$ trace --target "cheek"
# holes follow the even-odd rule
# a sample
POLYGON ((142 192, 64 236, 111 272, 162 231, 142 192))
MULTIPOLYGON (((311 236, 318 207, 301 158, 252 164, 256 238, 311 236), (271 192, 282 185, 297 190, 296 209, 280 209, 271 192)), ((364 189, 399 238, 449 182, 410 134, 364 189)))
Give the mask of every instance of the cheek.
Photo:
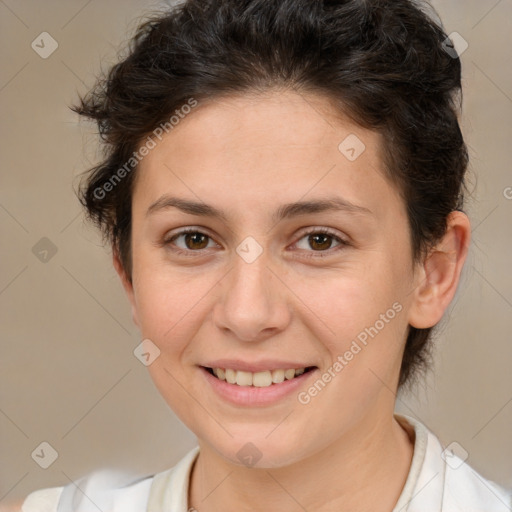
POLYGON ((331 362, 342 361, 334 372, 338 376, 337 383, 345 382, 339 389, 343 395, 343 389, 352 391, 356 388, 363 394, 378 384, 376 375, 389 382, 400 361, 404 335, 407 325, 405 312, 404 295, 401 291, 403 279, 396 270, 391 258, 376 258, 372 263, 333 273, 320 278, 297 281, 295 289, 299 297, 303 298, 306 306, 303 321, 325 349, 331 362))
POLYGON ((167 403, 192 430, 197 421, 194 417, 194 408, 190 408, 190 391, 185 391, 188 372, 184 359, 197 330, 202 324, 201 318, 205 314, 204 304, 201 300, 211 286, 203 280, 204 286, 191 285, 191 280, 176 276, 165 276, 163 272, 150 272, 146 266, 146 270, 137 274, 136 299, 140 328, 143 339, 150 339, 160 350, 159 356, 147 368, 156 387, 167 403))
POLYGON ((162 352, 167 352, 171 350, 178 350, 186 340, 181 341, 188 330, 197 323, 196 318, 200 309, 201 298, 204 294, 204 287, 190 286, 190 280, 178 277, 170 278, 161 272, 152 272, 147 269, 138 273, 135 288, 135 298, 140 327, 143 336, 150 339, 159 347, 162 352))
POLYGON ((315 325, 318 337, 334 349, 343 349, 347 341, 353 338, 367 326, 374 323, 379 318, 379 314, 389 309, 394 301, 389 286, 384 283, 370 272, 360 270, 348 272, 341 270, 339 272, 326 274, 322 277, 317 276, 313 279, 297 280, 293 287, 296 294, 301 300, 305 307, 301 307, 310 319, 310 325, 315 325))

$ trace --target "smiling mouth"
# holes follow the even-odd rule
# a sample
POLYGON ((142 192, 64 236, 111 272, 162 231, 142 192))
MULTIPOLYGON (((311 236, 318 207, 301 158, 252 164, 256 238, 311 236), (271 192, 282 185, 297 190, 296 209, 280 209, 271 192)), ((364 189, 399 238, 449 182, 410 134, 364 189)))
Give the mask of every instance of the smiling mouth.
POLYGON ((294 369, 280 369, 263 371, 254 373, 245 371, 239 371, 232 369, 202 367, 216 378, 227 383, 244 387, 268 387, 281 384, 282 382, 296 378, 316 369, 316 366, 294 369))

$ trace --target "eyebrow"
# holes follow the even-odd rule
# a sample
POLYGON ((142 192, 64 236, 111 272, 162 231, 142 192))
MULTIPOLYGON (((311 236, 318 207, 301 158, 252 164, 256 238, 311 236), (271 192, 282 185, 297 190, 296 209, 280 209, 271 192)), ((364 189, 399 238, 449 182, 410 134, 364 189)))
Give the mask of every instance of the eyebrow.
MULTIPOLYGON (((330 211, 343 211, 355 214, 369 214, 374 215, 372 211, 365 207, 356 205, 345 199, 338 197, 331 197, 315 200, 294 202, 281 205, 274 213, 272 217, 273 221, 277 222, 286 219, 308 214, 330 211)), ((146 215, 170 208, 176 208, 185 213, 197 216, 216 218, 227 222, 227 216, 223 211, 211 205, 205 203, 188 200, 167 195, 163 195, 148 208, 146 215)))

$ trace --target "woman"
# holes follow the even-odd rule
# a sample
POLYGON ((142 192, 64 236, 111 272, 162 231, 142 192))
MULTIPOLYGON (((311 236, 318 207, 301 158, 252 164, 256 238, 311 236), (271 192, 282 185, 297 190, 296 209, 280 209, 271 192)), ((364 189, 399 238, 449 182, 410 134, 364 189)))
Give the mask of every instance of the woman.
POLYGON ((134 482, 114 483, 111 475, 94 474, 79 484, 33 492, 23 503, 22 511, 213 511, 222 510, 395 511, 511 511, 511 492, 482 477, 415 419, 393 413, 397 389, 413 383, 429 361, 430 335, 455 294, 470 242, 470 223, 462 210, 467 151, 457 121, 457 96, 460 91, 461 62, 441 27, 413 1, 216 0, 190 0, 140 26, 129 53, 75 109, 78 113, 97 122, 107 149, 105 160, 87 175, 80 200, 112 244, 114 264, 131 303, 133 316, 144 340, 138 353, 168 405, 197 436, 198 444, 175 468, 134 482))

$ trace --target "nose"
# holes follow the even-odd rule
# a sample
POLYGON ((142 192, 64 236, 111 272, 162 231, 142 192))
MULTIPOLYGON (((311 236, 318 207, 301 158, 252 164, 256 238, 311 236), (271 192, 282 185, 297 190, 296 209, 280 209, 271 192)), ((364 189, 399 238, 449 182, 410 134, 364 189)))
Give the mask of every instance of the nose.
POLYGON ((255 261, 248 263, 235 252, 233 268, 220 283, 221 289, 221 294, 214 308, 213 319, 216 326, 223 331, 229 332, 240 341, 262 341, 284 330, 289 323, 291 316, 288 298, 289 290, 279 277, 279 271, 271 269, 264 251, 255 261))

